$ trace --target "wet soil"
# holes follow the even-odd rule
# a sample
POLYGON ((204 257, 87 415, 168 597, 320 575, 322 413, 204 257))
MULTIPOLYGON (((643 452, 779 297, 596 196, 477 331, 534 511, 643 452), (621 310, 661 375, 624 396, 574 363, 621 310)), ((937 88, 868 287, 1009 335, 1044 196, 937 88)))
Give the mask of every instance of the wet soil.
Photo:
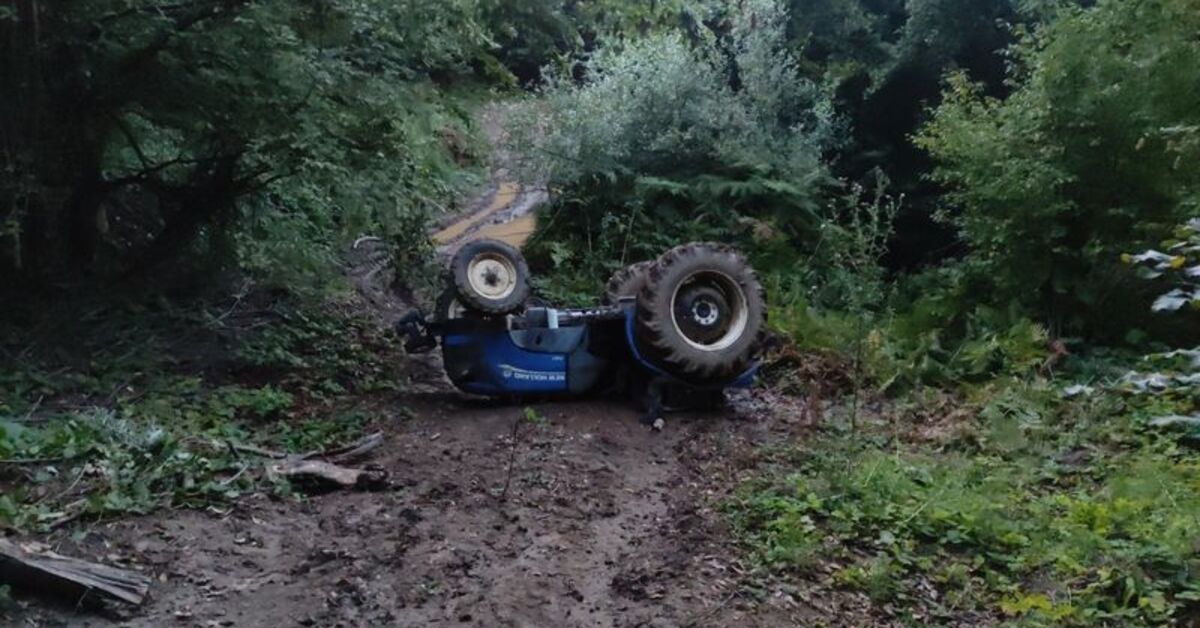
POLYGON ((804 624, 805 608, 782 598, 752 603, 743 589, 743 567, 717 508, 758 443, 778 437, 767 423, 733 411, 671 418, 662 433, 641 426, 631 405, 602 401, 551 402, 525 406, 474 400, 444 390, 378 401, 379 423, 388 440, 372 462, 390 472, 390 487, 378 492, 336 492, 299 498, 260 495, 245 499, 227 512, 178 511, 96 525, 80 536, 51 539, 63 551, 150 572, 157 580, 145 607, 117 616, 82 607, 33 607, 24 618, 30 625, 131 626, 685 626, 775 626, 804 624))

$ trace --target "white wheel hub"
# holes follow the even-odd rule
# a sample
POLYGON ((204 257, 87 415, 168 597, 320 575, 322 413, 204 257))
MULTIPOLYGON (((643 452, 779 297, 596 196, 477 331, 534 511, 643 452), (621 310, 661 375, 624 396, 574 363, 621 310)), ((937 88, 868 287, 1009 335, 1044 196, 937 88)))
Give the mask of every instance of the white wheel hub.
POLYGON ((706 300, 700 299, 693 304, 692 313, 694 320, 699 324, 705 326, 711 326, 717 322, 719 318, 719 309, 717 305, 706 300))
MULTIPOLYGON (((746 296, 741 287, 733 278, 721 272, 713 271, 699 271, 687 277, 678 284, 671 299, 671 321, 677 334, 693 347, 706 352, 716 352, 724 350, 736 343, 744 335, 749 323, 749 314, 746 296), (730 320, 722 336, 707 342, 701 342, 689 336, 678 320, 676 303, 684 287, 695 283, 718 290, 728 304, 730 320)), ((698 299, 687 314, 697 323, 706 327, 716 324, 720 316, 719 308, 706 299, 698 299)))
POLYGON ((472 259, 468 264, 466 275, 471 288, 477 295, 489 300, 502 300, 511 295, 516 289, 518 277, 516 269, 511 260, 501 255, 490 253, 481 253, 472 259))

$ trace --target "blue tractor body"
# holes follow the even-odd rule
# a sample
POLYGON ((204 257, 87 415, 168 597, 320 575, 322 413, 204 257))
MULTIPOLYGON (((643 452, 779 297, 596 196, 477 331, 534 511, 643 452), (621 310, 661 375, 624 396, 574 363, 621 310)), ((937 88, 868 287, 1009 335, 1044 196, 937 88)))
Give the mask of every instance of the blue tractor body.
POLYGON ((754 380, 757 364, 730 381, 697 385, 678 380, 641 356, 633 339, 633 307, 627 305, 589 310, 557 310, 549 308, 536 308, 522 315, 503 318, 461 318, 435 324, 431 332, 440 337, 445 371, 456 387, 468 393, 489 396, 574 395, 590 392, 619 371, 637 380, 659 379, 678 387, 709 390, 749 386, 754 380))
POLYGON ((446 372, 453 383, 466 392, 483 395, 540 394, 582 392, 593 384, 592 369, 580 367, 594 365, 597 360, 586 351, 587 327, 548 329, 509 329, 482 321, 464 319, 447 326, 441 342, 446 372))
POLYGON ((449 285, 437 300, 434 315, 427 319, 419 310, 408 313, 397 324, 409 352, 429 351, 441 345, 444 369, 452 383, 466 393, 496 397, 571 396, 600 391, 623 390, 642 400, 646 413, 642 419, 658 425, 662 410, 713 406, 723 400, 725 388, 750 386, 757 371, 756 357, 765 320, 765 303, 760 283, 739 252, 720 243, 689 243, 671 249, 654 262, 639 262, 615 274, 606 285, 602 307, 561 309, 543 306, 530 292, 529 269, 519 251, 507 244, 486 239, 468 242, 453 255, 447 275, 449 285))

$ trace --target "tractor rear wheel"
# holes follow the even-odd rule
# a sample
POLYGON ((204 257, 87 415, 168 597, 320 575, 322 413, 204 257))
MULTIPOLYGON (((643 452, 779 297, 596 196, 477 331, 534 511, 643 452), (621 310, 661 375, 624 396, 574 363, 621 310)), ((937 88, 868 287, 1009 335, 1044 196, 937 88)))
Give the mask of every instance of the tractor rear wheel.
POLYGON ((607 283, 602 302, 608 305, 616 305, 623 297, 637 297, 648 280, 650 271, 654 264, 654 260, 647 260, 630 265, 614 273, 607 283))
POLYGON ((635 323, 635 339, 643 356, 667 372, 688 382, 698 384, 718 384, 734 379, 749 367, 759 346, 765 328, 766 310, 762 288, 754 272, 741 254, 731 247, 717 243, 692 243, 677 247, 662 255, 650 271, 646 283, 639 294, 635 323))

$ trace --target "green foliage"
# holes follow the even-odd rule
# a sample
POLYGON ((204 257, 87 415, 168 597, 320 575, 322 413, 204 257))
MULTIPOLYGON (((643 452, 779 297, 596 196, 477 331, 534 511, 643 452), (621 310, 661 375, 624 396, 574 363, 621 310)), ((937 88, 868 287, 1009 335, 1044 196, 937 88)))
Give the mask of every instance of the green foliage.
POLYGON ((337 413, 327 417, 306 418, 296 421, 283 421, 276 424, 271 440, 280 443, 286 451, 305 452, 319 451, 325 448, 331 443, 343 443, 352 442, 362 437, 364 427, 367 423, 367 417, 359 410, 345 413, 337 413))
POLYGON ((547 244, 532 249, 535 260, 566 266, 586 264, 612 268, 656 253, 685 237, 750 238, 755 230, 769 239, 816 233, 822 188, 828 181, 821 153, 834 138, 834 122, 827 97, 816 84, 803 78, 783 36, 787 14, 773 1, 746 3, 712 19, 721 28, 696 33, 690 39, 679 33, 657 34, 601 51, 580 66, 583 82, 577 85, 569 74, 550 73, 539 105, 528 107, 526 119, 517 121, 512 143, 529 157, 523 168, 530 178, 544 178, 558 194, 538 238, 547 244), (569 251, 554 250, 554 243, 566 244, 569 251))
POLYGON ((541 427, 548 424, 548 420, 545 416, 541 414, 535 409, 527 406, 522 411, 522 419, 533 425, 541 427))
POLYGON ((956 294, 938 292, 907 302, 897 297, 877 314, 870 311, 850 312, 813 305, 799 287, 774 274, 766 283, 773 297, 768 321, 801 351, 857 356, 862 365, 864 382, 879 391, 897 395, 925 386, 957 387, 984 383, 997 377, 1024 379, 1032 378, 1053 362, 1052 342, 1046 329, 1012 309, 1002 310, 981 306, 964 314, 956 294))
MULTIPOLYGON (((883 421, 861 421, 848 439, 839 417, 852 414, 834 406, 830 432, 804 447, 778 452, 764 472, 727 505, 728 514, 760 568, 863 592, 878 608, 900 620, 945 623, 1000 621, 1026 625, 1159 625, 1188 622, 1200 599, 1194 576, 1200 560, 1194 540, 1200 531, 1200 488, 1194 480, 1200 464, 1190 446, 1199 436, 1196 349, 1147 355, 1132 370, 1130 357, 1106 350, 1074 358, 1015 307, 1005 311, 979 306, 969 316, 960 313, 969 281, 958 265, 908 281, 891 304, 894 314, 867 333, 866 359, 872 378, 889 393, 911 393, 885 406, 883 421), (1056 370, 1075 385, 1056 385, 1042 377, 1056 370)), ((795 338, 800 349, 847 352, 862 338, 861 317, 820 310, 796 300, 777 305, 771 320, 795 338)), ((1160 297, 1155 309, 1167 312, 1190 304, 1190 259, 1197 230, 1189 223, 1163 244, 1166 251, 1124 256, 1152 280, 1175 274, 1184 285, 1160 297)))
MULTIPOLYGON (((262 461, 234 445, 252 445, 296 453, 310 452, 359 439, 368 421, 365 413, 345 397, 396 389, 402 380, 395 367, 399 351, 390 340, 375 333, 373 323, 327 310, 294 310, 285 319, 273 316, 252 332, 219 324, 207 333, 196 333, 195 317, 172 313, 107 311, 84 336, 99 347, 56 347, 53 340, 36 339, 24 369, 7 371, 0 383, 0 457, 8 474, 0 475, 0 526, 32 531, 80 517, 103 517, 173 506, 200 506, 223 503, 263 486, 262 461), (104 334, 108 325, 139 331, 127 337, 104 334), (237 384, 221 379, 224 373, 236 375, 237 384), (213 364, 212 352, 220 347, 220 362, 213 364), (78 352, 86 353, 90 361, 76 362, 78 352)), ((286 304, 275 304, 276 311, 287 312, 286 304)))
POLYGON ((1173 238, 1162 243, 1169 253, 1152 250, 1145 251, 1136 255, 1122 255, 1122 261, 1138 265, 1142 277, 1148 279, 1159 279, 1167 275, 1172 275, 1176 286, 1170 291, 1161 295, 1155 300, 1152 309, 1157 312, 1174 312, 1189 306, 1194 309, 1200 309, 1200 219, 1193 219, 1176 229, 1173 238))
POLYGON ((951 75, 943 102, 917 141, 939 161, 934 177, 950 189, 954 210, 945 213, 971 248, 970 269, 993 284, 989 299, 1012 299, 1073 328, 1119 336, 1143 309, 1130 296, 1138 291, 1114 266, 1120 253, 1162 239, 1174 225, 1196 212, 1198 174, 1182 165, 1196 153, 1189 129, 1197 125, 1200 99, 1192 85, 1193 70, 1200 61, 1200 46, 1193 37, 1199 15, 1187 0, 1138 3, 1103 0, 1093 8, 1063 10, 1057 20, 1025 38, 1012 50, 1012 94, 1001 101, 987 96, 963 74, 951 75))
MULTIPOLYGON (((1154 369, 1150 371, 1129 371, 1123 379, 1121 387, 1136 394, 1151 395, 1167 402, 1183 403, 1183 410, 1154 418, 1151 425, 1179 431, 1193 439, 1200 436, 1200 348, 1152 354, 1144 357, 1144 367, 1154 369)), ((1195 263, 1200 252, 1200 220, 1193 219, 1176 230, 1173 238, 1162 243, 1169 253, 1152 250, 1136 255, 1124 255, 1122 260, 1137 265, 1142 277, 1151 280, 1170 276, 1175 287, 1155 300, 1152 308, 1155 312, 1172 313, 1187 308, 1192 315, 1200 306, 1200 264, 1195 263)))
POLYGON ((237 357, 245 365, 279 377, 286 386, 297 386, 306 397, 323 400, 335 398, 351 390, 370 392, 394 390, 397 386, 393 365, 387 353, 392 348, 392 339, 369 321, 353 317, 344 318, 295 310, 279 325, 272 326, 244 342, 237 350, 237 357))
MULTIPOLYGON (((950 623, 977 612, 1035 624, 1093 625, 1097 624, 1160 625, 1185 618, 1198 597, 1193 574, 1200 562, 1193 540, 1200 531, 1200 490, 1194 481, 1199 465, 1192 455, 1143 428, 1151 405, 1127 405, 1118 395, 1091 395, 1065 400, 1043 383, 1000 389, 987 397, 952 439, 937 446, 902 442, 880 447, 872 434, 863 439, 826 438, 784 457, 788 471, 751 484, 728 507, 734 523, 762 567, 805 575, 827 560, 845 565, 833 578, 841 586, 862 590, 877 602, 893 602, 901 615, 920 612, 930 621, 950 623), (938 596, 924 594, 927 586, 938 590, 938 596)), ((888 424, 887 431, 907 428, 888 424)))
POLYGON ((686 0, 666 0, 647 3, 636 0, 594 0, 584 3, 559 0, 490 0, 484 3, 484 21, 493 35, 495 60, 523 82, 535 83, 541 79, 541 72, 544 67, 566 65, 592 48, 598 38, 611 45, 627 37, 632 38, 679 24, 685 12, 686 0))
POLYGON ((903 197, 889 196, 888 182, 881 171, 874 171, 875 183, 870 190, 859 184, 850 184, 846 195, 831 202, 828 219, 821 224, 816 244, 807 254, 800 273, 796 273, 796 263, 784 263, 780 266, 788 268, 790 277, 801 277, 802 281, 814 286, 808 293, 813 301, 827 308, 834 308, 853 314, 870 317, 881 309, 890 291, 882 263, 894 234, 895 221, 903 203, 903 197))
MULTIPOLYGON (((760 166, 772 171, 795 170, 791 183, 811 190, 822 174, 819 151, 829 139, 831 125, 829 105, 815 85, 798 77, 795 59, 786 51, 782 28, 787 15, 771 2, 756 2, 733 15, 726 42, 709 32, 694 48, 678 34, 653 35, 615 50, 603 50, 583 64, 584 84, 576 87, 569 76, 550 74, 538 125, 527 120, 516 137, 533 145, 531 170, 559 186, 624 175, 649 178, 648 185, 673 194, 671 175, 704 175, 712 166, 748 167, 751 175, 760 166), (728 72, 737 72, 739 86, 729 85, 728 72)), ((710 189, 731 196, 746 195, 735 183, 710 182, 710 189)))
POLYGON ((0 67, 5 146, 0 178, 0 256, 6 272, 26 278, 145 273, 174 261, 228 267, 240 263, 276 282, 289 284, 329 270, 338 246, 365 232, 381 236, 404 252, 421 248, 428 214, 445 203, 462 179, 462 162, 471 159, 468 112, 432 80, 450 75, 470 77, 473 63, 492 45, 474 2, 293 2, 257 0, 181 3, 148 0, 91 0, 62 4, 22 4, 14 19, 0 24, 0 35, 10 53, 0 67))

